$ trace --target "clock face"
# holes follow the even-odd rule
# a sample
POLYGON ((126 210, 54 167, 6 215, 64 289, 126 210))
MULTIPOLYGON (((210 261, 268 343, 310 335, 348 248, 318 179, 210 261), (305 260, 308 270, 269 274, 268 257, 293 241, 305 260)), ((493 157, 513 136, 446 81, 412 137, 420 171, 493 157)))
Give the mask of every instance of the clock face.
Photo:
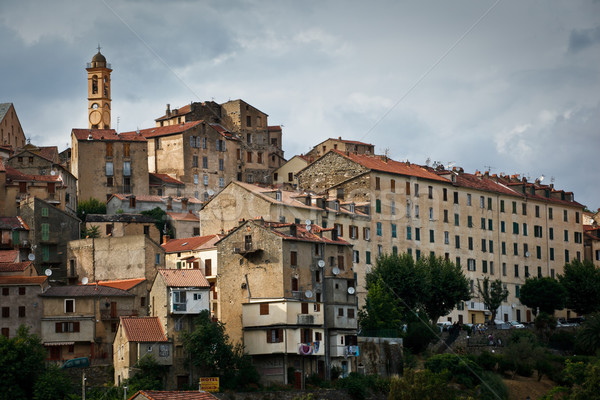
POLYGON ((89 118, 92 125, 97 125, 101 121, 101 117, 102 117, 99 111, 94 111, 90 114, 89 118))
POLYGON ((96 103, 95 102, 92 106, 92 109, 96 110, 97 108, 98 110, 99 105, 96 103))

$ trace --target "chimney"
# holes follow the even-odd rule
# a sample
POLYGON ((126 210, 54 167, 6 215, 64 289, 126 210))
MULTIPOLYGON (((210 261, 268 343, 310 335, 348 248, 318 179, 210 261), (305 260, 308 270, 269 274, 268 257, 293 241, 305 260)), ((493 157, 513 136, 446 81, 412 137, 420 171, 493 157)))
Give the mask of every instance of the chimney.
POLYGON ((163 238, 163 243, 161 244, 165 244, 170 240, 170 236, 168 235, 164 235, 163 238))
POLYGON ((170 104, 167 104, 166 109, 166 114, 168 118, 171 114, 170 104))

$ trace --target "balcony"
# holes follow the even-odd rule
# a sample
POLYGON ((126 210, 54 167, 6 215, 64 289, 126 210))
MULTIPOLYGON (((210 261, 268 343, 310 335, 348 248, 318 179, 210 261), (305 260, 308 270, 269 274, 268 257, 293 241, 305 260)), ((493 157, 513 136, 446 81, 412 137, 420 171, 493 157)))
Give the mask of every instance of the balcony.
POLYGON ((315 318, 314 315, 308 314, 299 314, 297 317, 297 324, 300 325, 313 325, 314 323, 315 318))
POLYGON ((235 254, 239 254, 244 255, 251 254, 263 250, 259 248, 257 244, 253 243, 248 243, 240 242, 238 243, 234 243, 234 247, 233 251, 235 254))

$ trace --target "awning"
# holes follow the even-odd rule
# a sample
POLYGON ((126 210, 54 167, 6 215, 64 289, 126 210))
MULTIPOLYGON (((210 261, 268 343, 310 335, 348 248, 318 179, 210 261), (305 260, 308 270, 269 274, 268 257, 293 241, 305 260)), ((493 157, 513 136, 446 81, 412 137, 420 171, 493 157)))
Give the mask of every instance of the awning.
POLYGON ((45 341, 44 346, 59 346, 74 345, 75 342, 71 341, 72 342, 46 342, 45 341))

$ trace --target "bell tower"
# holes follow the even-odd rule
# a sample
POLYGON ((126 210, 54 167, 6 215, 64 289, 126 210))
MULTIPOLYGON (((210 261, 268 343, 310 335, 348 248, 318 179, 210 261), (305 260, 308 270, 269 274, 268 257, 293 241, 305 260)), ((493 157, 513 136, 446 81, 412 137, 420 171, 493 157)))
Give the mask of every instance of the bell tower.
POLYGON ((111 65, 107 63, 105 58, 100 52, 100 46, 98 46, 98 53, 93 56, 91 63, 87 63, 88 83, 88 117, 90 129, 110 129, 111 121, 111 88, 110 75, 112 71, 111 65))

